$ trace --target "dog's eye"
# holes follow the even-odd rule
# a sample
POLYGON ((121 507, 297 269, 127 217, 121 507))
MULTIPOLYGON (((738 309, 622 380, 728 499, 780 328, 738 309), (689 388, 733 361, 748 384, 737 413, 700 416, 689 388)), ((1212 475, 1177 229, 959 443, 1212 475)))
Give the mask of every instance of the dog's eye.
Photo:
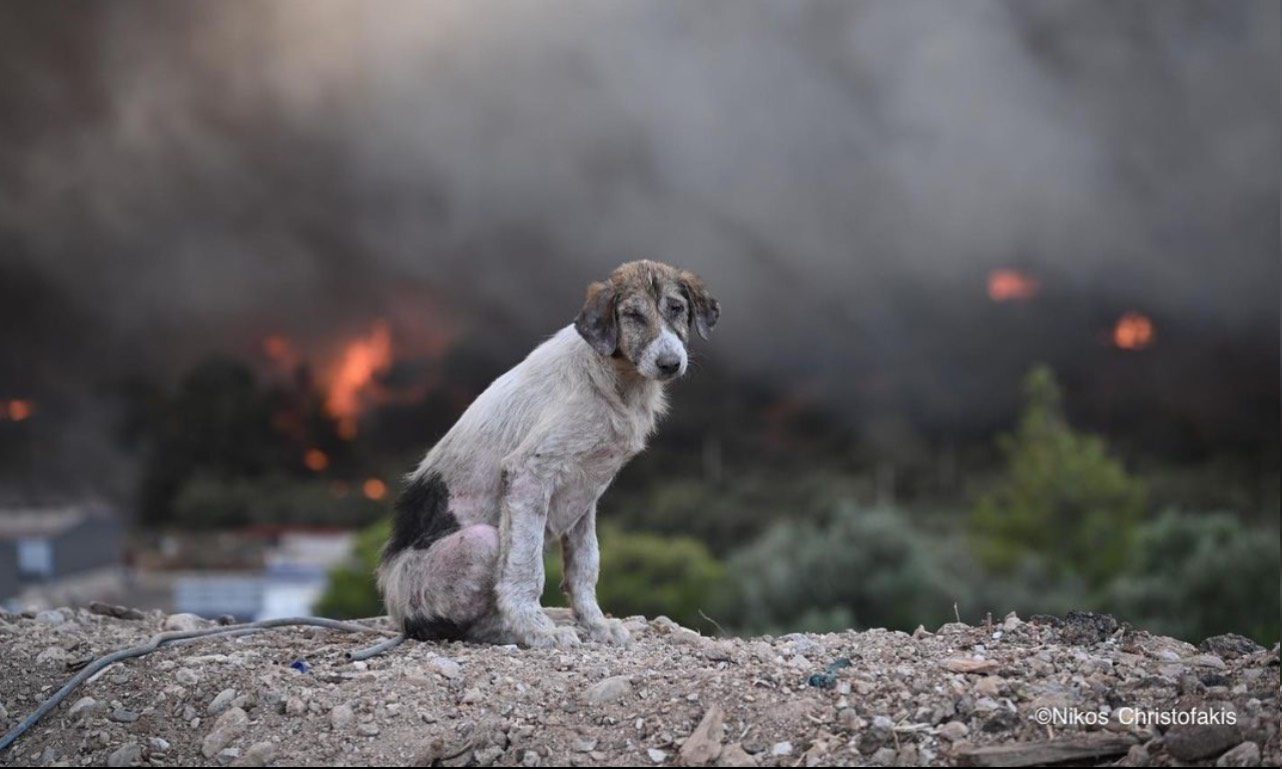
POLYGON ((638 321, 644 320, 644 314, 640 311, 634 308, 631 308, 624 310, 623 315, 626 319, 638 321))
POLYGON ((669 305, 667 309, 669 317, 677 318, 684 314, 685 309, 684 305, 674 303, 669 305))

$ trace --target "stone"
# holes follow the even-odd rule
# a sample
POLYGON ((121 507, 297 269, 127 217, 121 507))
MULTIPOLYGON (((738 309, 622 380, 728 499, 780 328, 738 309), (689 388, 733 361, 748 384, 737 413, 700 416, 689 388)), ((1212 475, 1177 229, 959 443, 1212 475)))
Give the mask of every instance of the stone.
POLYGON ((129 742, 118 748, 109 755, 107 761, 107 767, 130 767, 139 763, 142 757, 142 748, 137 742, 129 742))
POLYGON ((108 716, 108 720, 118 723, 127 724, 137 722, 140 716, 137 712, 124 708, 114 708, 108 716))
POLYGON ((330 711, 329 718, 331 726, 334 730, 339 730, 346 729, 352 725, 355 719, 355 715, 353 709, 348 704, 342 704, 335 707, 330 711))
POLYGON ((1198 645, 1198 649, 1203 652, 1230 659, 1263 651, 1264 647, 1252 640, 1238 634, 1228 633, 1206 638, 1198 645))
POLYGON ((1217 767, 1252 767, 1261 765, 1261 752, 1258 744, 1252 741, 1248 741, 1240 744, 1221 755, 1216 762, 1217 767))
POLYGON ((270 741, 261 741, 253 744, 237 759, 231 765, 239 767, 259 767, 268 766, 275 759, 276 745, 270 741))
POLYGON ((77 700, 68 710, 68 715, 73 717, 91 713, 99 709, 100 705, 93 697, 86 696, 77 700))
POLYGON ((778 757, 792 755, 794 749, 792 743, 789 741, 782 741, 774 744, 771 748, 771 755, 778 757))
POLYGON ((59 608, 37 612, 34 618, 36 622, 43 624, 52 626, 61 625, 68 621, 67 615, 62 612, 59 608))
POLYGON ((428 663, 430 668, 447 679, 457 679, 461 674, 461 666, 455 661, 447 657, 435 657, 428 663))
POLYGON ((290 697, 285 700, 284 707, 284 712, 286 716, 296 717, 304 714, 306 710, 306 706, 302 699, 298 697, 290 697))
POLYGON ((181 685, 188 687, 194 687, 199 683, 200 677, 197 672, 189 668, 180 668, 174 675, 176 681, 181 685))
POLYGON ((967 737, 969 733, 969 728, 964 722, 955 720, 946 722, 938 727, 937 732, 939 736, 953 742, 957 742, 967 737))
POLYGON ((714 704, 708 708, 700 722, 680 748, 679 757, 682 763, 687 766, 705 766, 715 762, 722 752, 722 737, 724 722, 724 711, 720 706, 714 704))
POLYGON ((242 709, 235 707, 231 707, 217 718, 212 729, 202 742, 202 753, 205 758, 213 758, 226 748, 246 730, 249 722, 247 713, 242 709))
POLYGON ((594 704, 603 704, 617 701, 631 694, 633 689, 629 676, 615 676, 601 680, 589 688, 586 695, 589 703, 594 704))
POLYGON ((746 751, 740 743, 731 743, 723 748, 720 756, 717 762, 717 766, 736 767, 752 767, 757 765, 757 759, 746 751))
POLYGON ((207 709, 207 714, 213 716, 219 715, 230 707, 237 694, 235 689, 228 688, 223 690, 212 700, 207 709))
POLYGON ((1220 724, 1177 725, 1170 729, 1165 736, 1164 742, 1167 752, 1173 757, 1182 762, 1193 762, 1214 756, 1242 742, 1241 732, 1236 725, 1220 724))
POLYGON ((178 613, 167 616, 163 624, 163 630, 170 632, 187 632, 202 629, 207 626, 207 621, 197 615, 189 613, 178 613))
POLYGON ((647 755, 654 764, 660 764, 667 760, 668 754, 667 752, 656 748, 651 748, 647 750, 647 755))

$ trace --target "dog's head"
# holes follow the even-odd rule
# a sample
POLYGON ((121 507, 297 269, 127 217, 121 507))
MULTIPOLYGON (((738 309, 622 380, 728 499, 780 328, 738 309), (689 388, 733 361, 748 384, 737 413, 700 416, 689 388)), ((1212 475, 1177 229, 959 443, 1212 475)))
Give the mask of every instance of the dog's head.
POLYGON ((705 339, 717 322, 721 308, 696 274, 661 263, 644 260, 624 264, 617 268, 606 281, 591 284, 588 288, 586 301, 575 322, 576 330, 598 353, 626 360, 645 378, 663 381, 685 374, 688 360, 686 349, 692 327, 705 339))

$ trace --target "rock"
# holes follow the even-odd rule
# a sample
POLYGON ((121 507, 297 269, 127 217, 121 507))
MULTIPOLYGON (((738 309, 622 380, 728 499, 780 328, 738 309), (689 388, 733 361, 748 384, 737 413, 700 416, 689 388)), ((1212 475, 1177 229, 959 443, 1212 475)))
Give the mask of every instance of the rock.
POLYGON ((230 707, 237 694, 235 689, 228 688, 223 690, 212 700, 207 709, 207 714, 211 716, 219 715, 230 707))
POLYGON ((163 630, 171 632, 185 632, 197 630, 205 628, 208 623, 202 618, 194 614, 188 613, 180 613, 170 615, 166 618, 162 626, 163 630))
POLYGON ((38 665, 45 665, 64 666, 68 659, 68 655, 65 649, 59 646, 49 646, 43 650, 37 655, 35 660, 38 665))
POLYGON ((215 722, 212 730, 204 739, 202 743, 202 753, 205 758, 212 758, 227 747, 244 732, 248 725, 249 721, 247 713, 242 708, 232 707, 220 715, 215 722))
POLYGON ((633 689, 630 677, 621 675, 603 679, 589 688, 586 695, 589 703, 594 704, 603 704, 617 701, 631 694, 633 689))
POLYGON ((937 732, 939 736, 953 742, 958 742, 968 736, 970 730, 964 722, 954 720, 945 723, 938 727, 937 732))
POLYGON ((355 715, 353 709, 348 704, 342 704, 335 707, 330 711, 329 718, 331 726, 334 730, 341 730, 346 729, 352 725, 355 719, 355 715))
POLYGON ((717 766, 736 767, 752 767, 757 765, 756 759, 750 754, 746 752, 740 743, 731 743, 723 748, 720 756, 717 762, 717 766))
POLYGON ((375 724, 371 722, 366 722, 358 725, 357 730, 358 734, 369 737, 377 736, 380 732, 380 728, 375 724))
POLYGON ((1147 748, 1143 745, 1136 744, 1130 747, 1125 757, 1121 760, 1120 764, 1124 766, 1137 767, 1145 767, 1149 766, 1151 762, 1151 758, 1147 748))
POLYGON ((169 751, 172 745, 165 739, 158 737, 151 737, 149 740, 149 749, 154 753, 165 753, 169 751))
POLYGON ((1059 627, 1061 640, 1066 644, 1088 646, 1102 641, 1109 637, 1118 630, 1119 626, 1115 618, 1109 615, 1075 610, 1068 612, 1059 627))
POLYGON ((893 739, 894 721, 885 715, 878 715, 873 718, 868 728, 860 735, 858 745, 859 751, 866 755, 872 754, 878 749, 893 739))
POLYGON ((284 704, 284 714, 288 716, 295 717, 302 715, 306 709, 305 703, 299 697, 289 697, 284 704))
POLYGON ((656 748, 651 748, 647 750, 647 755, 654 764, 660 764, 667 760, 668 755, 667 752, 656 748))
POLYGON ((130 767, 139 763, 142 757, 142 748, 137 742, 129 742, 113 751, 108 757, 107 762, 107 767, 130 767))
POLYGON ((1000 676, 992 675, 982 677, 977 680, 974 687, 974 692, 981 697, 994 698, 998 696, 1007 682, 1000 676))
POLYGON ((969 657, 955 657, 946 659, 941 663, 944 668, 954 673, 981 674, 987 674, 995 671, 1000 667, 999 663, 993 660, 968 658, 969 657))
POLYGON ((1249 638, 1236 634, 1228 633, 1206 638, 1197 646, 1200 651, 1229 659, 1264 651, 1264 647, 1249 638))
POLYGON ((43 610, 35 614, 34 618, 37 623, 53 626, 61 625, 68 621, 67 615, 60 609, 43 610))
POLYGON ((181 685, 188 687, 194 687, 199 683, 200 679, 199 674, 190 668, 180 668, 174 675, 176 681, 181 685))
POLYGON ((896 763, 897 751, 891 747, 883 747, 874 752, 870 759, 871 766, 892 766, 896 763))
POLYGON ((1261 753, 1258 744, 1251 741, 1247 741, 1240 744, 1226 752, 1217 759, 1216 766, 1223 767, 1252 767, 1261 765, 1261 753))
POLYGON ((244 767, 262 767, 270 765, 275 757, 277 746, 269 741, 261 741, 255 743, 241 756, 232 763, 233 766, 244 767))
POLYGON ((447 679, 457 679, 461 674, 461 666, 455 661, 447 657, 434 657, 428 663, 430 668, 447 679))
POLYGON ((540 765, 541 759, 538 753, 532 750, 526 750, 522 755, 521 762, 523 766, 530 767, 536 767, 540 765))
POLYGON ((1166 733, 1164 741, 1167 752, 1173 757, 1182 762, 1198 761, 1219 754, 1236 745, 1242 741, 1241 733, 1237 725, 1219 724, 1176 725, 1166 733))
POLYGON ((112 722, 127 724, 136 722, 140 717, 138 713, 129 709, 123 708, 114 708, 107 717, 112 722))
POLYGON ((92 697, 86 696, 77 700, 68 710, 68 715, 73 717, 92 713, 101 707, 98 702, 92 697))
POLYGON ((1185 660, 1186 664, 1193 666, 1209 668, 1217 670, 1224 670, 1227 666, 1223 659, 1217 655, 1213 654, 1200 654, 1191 657, 1185 660))
POLYGON ((774 744, 771 748, 770 754, 777 757, 793 755, 793 744, 789 741, 782 741, 774 744))
POLYGON ((92 601, 88 607, 89 612, 98 615, 111 617, 119 619, 135 621, 146 619, 146 614, 139 610, 118 605, 108 604, 96 601, 92 601))
POLYGON ((708 708, 700 722, 683 744, 679 752, 679 758, 685 766, 705 766, 716 761, 722 751, 722 738, 724 719, 724 711, 720 706, 714 704, 708 708))

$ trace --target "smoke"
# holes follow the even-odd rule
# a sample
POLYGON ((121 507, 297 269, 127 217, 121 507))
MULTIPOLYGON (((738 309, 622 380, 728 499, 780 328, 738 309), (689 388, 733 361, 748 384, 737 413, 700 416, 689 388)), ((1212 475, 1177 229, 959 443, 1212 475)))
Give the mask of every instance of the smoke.
POLYGON ((267 3, 6 6, 0 19, 0 272, 38 286, 1 311, 5 349, 0 384, 133 369, 172 370, 213 349, 241 347, 269 330, 318 339, 392 313, 406 326, 454 317, 472 338, 510 355, 572 319, 585 285, 624 260, 650 256, 703 273, 726 309, 712 353, 742 375, 808 388, 849 409, 889 402, 954 421, 1036 352, 1070 361, 1113 314, 1129 307, 1222 335, 1247 334, 1257 354, 1275 361, 1279 320, 1279 12, 1276 3, 939 2, 929 3, 434 3, 283 0, 267 3), (1039 277, 1067 314, 1036 324, 996 315, 983 304, 987 272, 1010 264, 1039 277), (992 366, 973 351, 1013 345, 1015 362, 992 366), (1014 322, 1039 329, 1017 342, 991 339, 1014 322), (77 345, 48 347, 69 332, 77 345))

